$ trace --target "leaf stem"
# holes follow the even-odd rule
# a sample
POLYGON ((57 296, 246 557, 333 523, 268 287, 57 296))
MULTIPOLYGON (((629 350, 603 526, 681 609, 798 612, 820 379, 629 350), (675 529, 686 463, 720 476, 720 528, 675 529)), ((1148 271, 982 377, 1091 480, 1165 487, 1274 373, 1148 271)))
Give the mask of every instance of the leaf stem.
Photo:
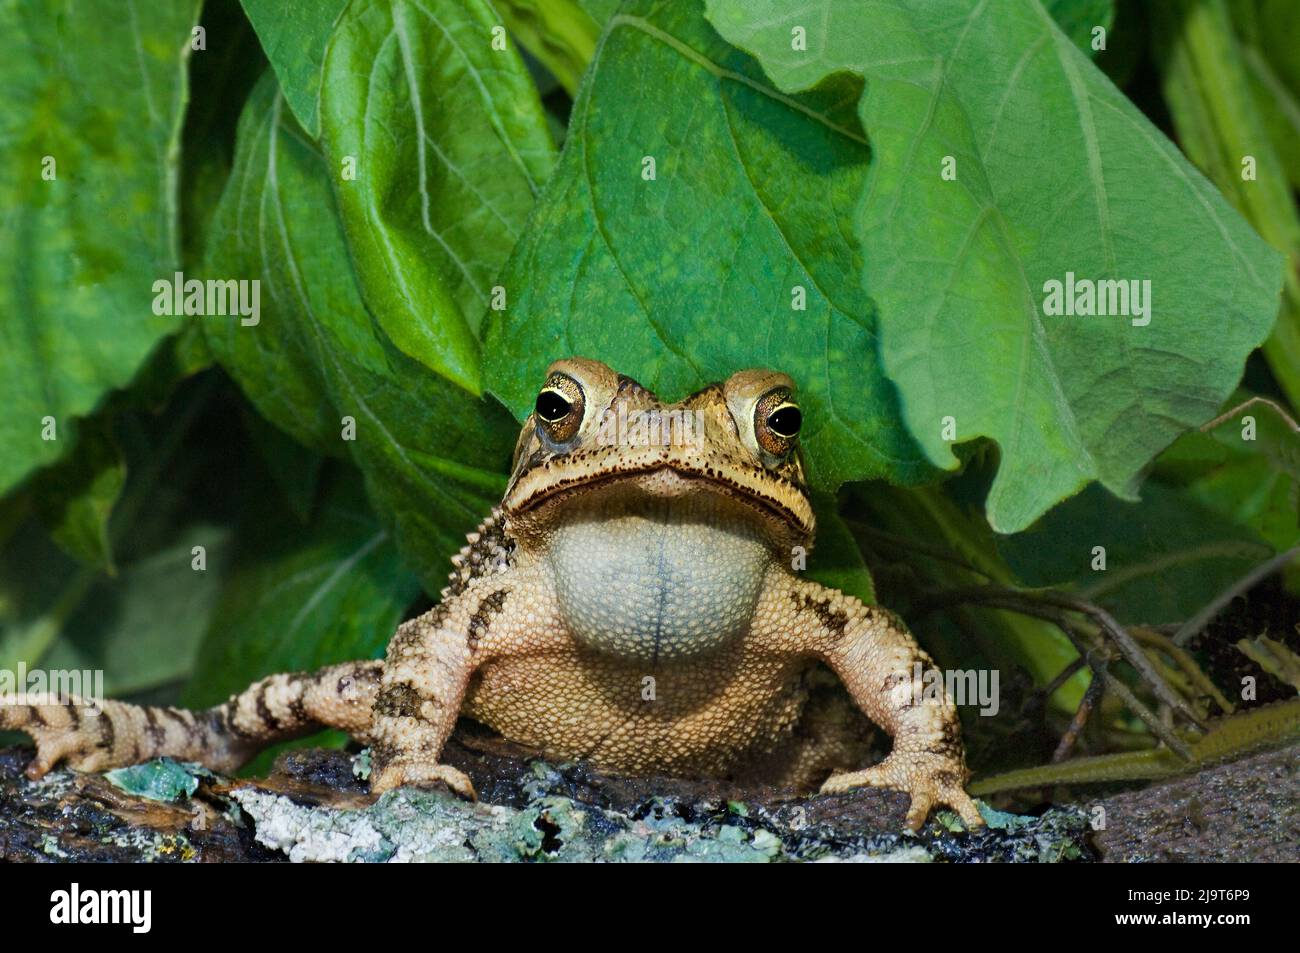
POLYGON ((977 796, 1027 788, 1049 787, 1064 784, 1098 783, 1134 780, 1153 780, 1188 773, 1208 763, 1230 760, 1254 751, 1290 742, 1300 736, 1300 699, 1260 707, 1215 720, 1206 735, 1191 741, 1191 762, 1180 762, 1171 750, 1160 748, 1071 759, 1064 762, 1017 770, 979 779, 969 786, 970 794, 977 796))

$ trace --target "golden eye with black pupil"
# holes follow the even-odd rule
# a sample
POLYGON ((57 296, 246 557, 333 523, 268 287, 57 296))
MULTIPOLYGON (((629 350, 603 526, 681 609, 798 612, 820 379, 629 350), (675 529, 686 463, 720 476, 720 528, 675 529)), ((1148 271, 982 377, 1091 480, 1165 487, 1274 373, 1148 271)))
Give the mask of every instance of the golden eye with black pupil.
POLYGON ((582 389, 574 379, 564 374, 556 373, 551 376, 538 394, 535 404, 535 414, 543 431, 554 443, 566 443, 576 435, 582 421, 584 404, 584 395, 582 389))
POLYGON ((766 394, 756 402, 754 414, 755 437, 760 449, 774 456, 783 457, 792 449, 802 422, 802 414, 798 406, 790 398, 790 390, 782 386, 766 394))
POLYGON ((556 423, 569 413, 571 409, 571 403, 559 393, 553 390, 544 390, 538 395, 535 407, 538 416, 547 423, 556 423))
POLYGON ((802 414, 798 407, 793 404, 787 402, 771 412, 767 418, 767 426, 775 435, 787 439, 792 439, 798 435, 802 420, 802 414))

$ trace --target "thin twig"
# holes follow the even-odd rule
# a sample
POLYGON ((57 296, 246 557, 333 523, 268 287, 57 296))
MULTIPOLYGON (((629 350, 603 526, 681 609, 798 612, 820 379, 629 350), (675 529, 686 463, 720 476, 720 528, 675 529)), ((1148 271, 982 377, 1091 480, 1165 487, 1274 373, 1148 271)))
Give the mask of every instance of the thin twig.
POLYGON ((1062 686, 1084 667, 1086 663, 1084 658, 1081 654, 1065 666, 1053 679, 1049 684, 1037 693, 1044 701, 1051 698, 1062 686))
POLYGON ((1300 545, 1276 556, 1252 570, 1222 591, 1203 608, 1181 626, 1173 637, 1173 644, 1181 648, 1207 625, 1225 607, 1236 597, 1246 592, 1262 580, 1278 570, 1300 554, 1300 545))
POLYGON ((1064 633, 1097 676, 1105 679, 1108 687, 1112 689, 1151 731, 1182 759, 1191 760, 1190 748, 1168 727, 1164 724, 1121 682, 1109 671, 1106 661, 1084 644, 1077 626, 1062 609, 1023 598, 1016 590, 1004 590, 1000 587, 974 587, 969 590, 948 590, 930 594, 924 601, 928 607, 954 602, 970 601, 1044 619, 1054 624, 1064 633))
POLYGON ((1147 708, 1119 678, 1107 669, 1102 674, 1106 681, 1106 687, 1119 697, 1122 703, 1138 716, 1160 738, 1185 761, 1193 761, 1194 757, 1189 747, 1173 733, 1171 729, 1158 719, 1156 715, 1147 708), (1159 731, 1153 726, 1159 725, 1159 731))
POLYGON ((1281 405, 1271 399, 1260 396, 1254 396, 1227 411, 1210 421, 1200 426, 1199 430, 1206 433, 1254 404, 1262 404, 1271 408, 1293 431, 1300 433, 1300 426, 1286 411, 1281 405))
POLYGON ((1226 714, 1234 713, 1235 707, 1205 673, 1192 657, 1184 650, 1174 645, 1167 635, 1150 626, 1132 626, 1131 631, 1136 638, 1172 658, 1190 680, 1194 688, 1212 700, 1226 714))
POLYGON ((1174 691, 1126 629, 1105 610, 1097 606, 1062 593, 1048 592, 1047 598, 1058 600, 1061 606, 1087 615, 1103 628, 1119 648, 1124 657, 1150 685, 1159 699, 1200 728, 1206 727, 1201 717, 1182 696, 1174 691))
POLYGON ((1100 704, 1105 688, 1105 680, 1101 678, 1092 678, 1070 723, 1060 740, 1051 760, 1054 764, 1065 760, 1071 752, 1079 736, 1086 725, 1093 710, 1100 704))
POLYGON ((952 589, 922 597, 921 602, 929 606, 936 597, 941 605, 947 602, 1012 603, 1001 607, 1018 610, 1021 605, 1043 604, 1087 615, 1109 636, 1124 657, 1150 686, 1158 698, 1199 727, 1204 727, 1201 718, 1182 697, 1173 690, 1125 629, 1106 610, 1085 601, 1055 590, 1036 590, 1028 592, 1001 586, 988 585, 952 589))

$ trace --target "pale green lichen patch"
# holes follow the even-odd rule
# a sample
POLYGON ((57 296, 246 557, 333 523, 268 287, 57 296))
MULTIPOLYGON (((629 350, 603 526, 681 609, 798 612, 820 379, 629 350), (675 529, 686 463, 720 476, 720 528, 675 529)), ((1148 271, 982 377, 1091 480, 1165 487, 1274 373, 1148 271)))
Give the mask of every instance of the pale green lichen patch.
POLYGON ((302 806, 285 797, 248 787, 230 793, 254 824, 257 840, 299 862, 504 861, 768 861, 782 858, 782 841, 768 830, 749 831, 732 825, 705 825, 685 821, 667 812, 635 820, 616 812, 593 807, 559 796, 538 796, 524 809, 469 803, 439 791, 401 790, 387 794, 371 806, 358 810, 302 806))
POLYGON ((51 834, 46 834, 41 837, 40 846, 42 851, 49 856, 60 859, 66 859, 70 856, 67 851, 63 850, 60 846, 57 838, 51 834))
POLYGON ((177 833, 166 834, 140 829, 131 829, 112 833, 101 838, 102 843, 133 852, 140 862, 152 863, 162 861, 172 861, 187 862, 195 858, 195 850, 189 841, 183 834, 177 833))
POLYGON ((299 862, 489 861, 494 862, 764 862, 802 860, 834 860, 854 862, 928 862, 934 860, 1057 860, 1079 858, 1082 819, 1062 810, 1043 818, 1022 818, 990 811, 990 830, 956 839, 935 823, 919 838, 905 833, 847 837, 816 825, 792 825, 784 815, 761 808, 736 811, 736 803, 695 803, 656 797, 626 812, 582 802, 554 792, 559 773, 539 761, 531 766, 521 807, 466 802, 443 791, 398 790, 361 809, 304 805, 279 794, 251 787, 230 792, 252 823, 257 841, 299 862))
POLYGON ((501 809, 466 803, 444 793, 403 790, 386 795, 373 805, 361 810, 305 807, 285 797, 252 788, 241 788, 230 793, 254 824, 258 842, 284 852, 292 862, 355 862, 466 861, 477 859, 475 852, 466 846, 467 840, 491 831, 504 834, 507 819, 500 816, 501 809))

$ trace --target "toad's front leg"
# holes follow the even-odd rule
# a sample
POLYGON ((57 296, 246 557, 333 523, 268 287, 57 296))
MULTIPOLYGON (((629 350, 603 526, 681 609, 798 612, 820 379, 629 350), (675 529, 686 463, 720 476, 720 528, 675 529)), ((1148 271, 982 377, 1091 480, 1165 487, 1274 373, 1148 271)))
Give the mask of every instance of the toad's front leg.
POLYGON ((963 787, 968 779, 955 704, 940 687, 937 698, 925 683, 925 673, 933 671, 933 663, 895 616, 842 593, 807 581, 785 577, 789 584, 769 587, 769 637, 787 650, 811 654, 831 666, 860 708, 894 738, 893 750, 883 762, 865 770, 832 775, 823 785, 822 792, 837 792, 868 785, 892 788, 908 793, 912 799, 906 822, 914 830, 919 829, 935 804, 945 804, 956 810, 969 827, 983 826, 983 818, 963 787))
POLYGON ((377 793, 405 785, 428 786, 441 782, 463 797, 474 798, 472 783, 460 770, 439 762, 440 753, 458 718, 471 676, 478 667, 495 656, 523 650, 547 628, 538 624, 541 615, 533 586, 523 571, 513 568, 506 573, 481 577, 458 594, 450 595, 431 611, 402 625, 389 643, 381 684, 374 704, 371 790, 377 793))

